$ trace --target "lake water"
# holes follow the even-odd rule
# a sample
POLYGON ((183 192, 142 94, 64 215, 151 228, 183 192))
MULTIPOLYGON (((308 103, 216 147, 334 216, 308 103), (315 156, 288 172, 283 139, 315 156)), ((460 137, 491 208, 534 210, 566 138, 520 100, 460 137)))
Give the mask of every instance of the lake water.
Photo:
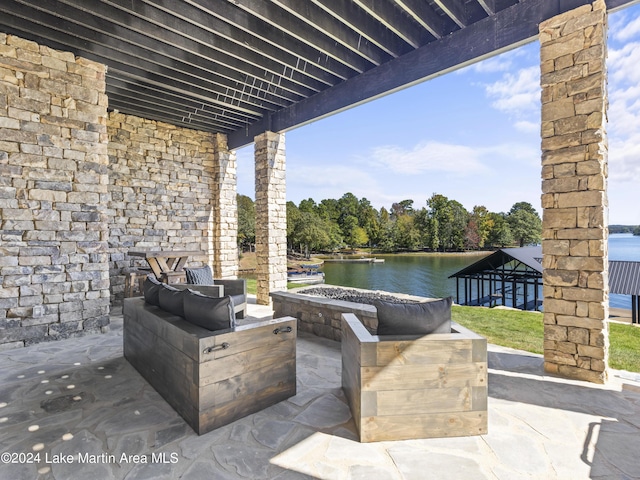
MULTIPOLYGON (((465 254, 461 255, 441 254, 428 254, 426 255, 376 255, 377 258, 385 258, 385 263, 325 263, 322 268, 325 274, 325 282, 329 284, 400 293, 436 298, 451 296, 455 298, 456 290, 455 280, 447 277, 482 258, 485 254, 465 254)), ((616 234, 609 237, 609 259, 614 260, 631 260, 640 261, 640 237, 629 234, 616 234)), ((618 295, 610 295, 610 307, 631 309, 631 300, 629 296, 618 295)))

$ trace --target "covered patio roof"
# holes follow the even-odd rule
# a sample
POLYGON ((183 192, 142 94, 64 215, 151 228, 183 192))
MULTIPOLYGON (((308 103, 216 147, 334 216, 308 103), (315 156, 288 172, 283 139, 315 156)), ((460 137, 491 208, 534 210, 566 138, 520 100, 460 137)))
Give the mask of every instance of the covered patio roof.
MULTIPOLYGON (((108 65, 107 88, 110 109, 179 126, 228 135, 231 150, 253 142, 255 136, 266 131, 282 132, 536 39, 540 22, 590 2, 586 0, 313 0, 302 2, 291 0, 108 0, 87 2, 83 0, 5 0, 0 7, 0 30, 108 65)), ((606 0, 610 12, 638 0, 606 0)))

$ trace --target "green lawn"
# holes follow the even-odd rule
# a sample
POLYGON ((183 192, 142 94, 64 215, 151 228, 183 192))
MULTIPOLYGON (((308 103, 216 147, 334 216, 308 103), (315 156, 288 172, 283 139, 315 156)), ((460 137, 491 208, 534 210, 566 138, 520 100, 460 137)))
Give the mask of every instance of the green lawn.
MULTIPOLYGON (((452 319, 462 325, 487 338, 490 343, 540 354, 543 354, 543 318, 541 313, 474 307, 453 306, 452 319)), ((629 325, 610 323, 610 336, 609 364, 612 368, 636 372, 640 372, 640 328, 629 325)), ((247 289, 249 293, 256 293, 256 278, 247 278, 247 289)), ((301 285, 289 284, 288 288, 296 288, 301 285)))
MULTIPOLYGON (((540 313, 471 307, 454 306, 452 314, 453 320, 481 335, 486 337, 489 342, 499 345, 541 354, 543 353, 543 318, 540 313)), ((636 372, 640 372, 640 328, 624 324, 610 323, 610 336, 609 364, 612 368, 636 372)))

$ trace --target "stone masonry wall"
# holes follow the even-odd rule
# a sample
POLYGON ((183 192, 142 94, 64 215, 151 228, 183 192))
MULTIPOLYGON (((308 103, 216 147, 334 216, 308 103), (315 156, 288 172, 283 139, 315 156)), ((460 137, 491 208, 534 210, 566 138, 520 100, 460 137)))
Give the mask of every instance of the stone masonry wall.
POLYGON ((109 189, 111 197, 109 204, 109 243, 111 254, 112 293, 116 302, 121 299, 124 286, 124 273, 134 265, 148 267, 144 259, 131 257, 126 253, 131 249, 155 249, 196 250, 204 252, 204 256, 191 258, 189 265, 213 264, 214 197, 217 193, 214 165, 214 139, 212 134, 183 128, 112 111, 108 117, 109 189))
POLYGON ((0 33, 0 349, 14 348, 38 342, 101 331, 109 322, 109 280, 107 242, 108 227, 104 210, 107 196, 107 158, 105 66, 13 36, 0 33))
POLYGON ((371 333, 375 333, 378 326, 377 311, 375 307, 371 305, 295 293, 282 291, 271 293, 274 312, 273 318, 280 318, 286 316, 296 317, 298 321, 298 330, 337 341, 341 340, 342 313, 354 313, 371 333))
POLYGON ((255 137, 256 226, 257 296, 257 303, 266 305, 270 303, 269 293, 281 290, 285 291, 287 287, 286 225, 285 135, 267 131, 264 134, 255 137))
POLYGON ((604 0, 598 0, 592 5, 586 5, 540 24, 542 105, 542 173, 543 239, 545 351, 545 370, 568 377, 602 383, 607 378, 608 320, 607 196, 606 192, 607 168, 606 111, 607 105, 606 82, 606 8, 604 0))

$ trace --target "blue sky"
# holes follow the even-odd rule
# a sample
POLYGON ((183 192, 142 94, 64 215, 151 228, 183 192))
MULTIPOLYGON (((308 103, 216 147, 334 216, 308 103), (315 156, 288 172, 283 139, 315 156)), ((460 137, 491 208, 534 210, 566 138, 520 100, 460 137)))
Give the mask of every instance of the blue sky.
MULTIPOLYGON (((515 202, 527 201, 540 211, 541 180, 540 171, 540 130, 539 43, 534 42, 498 56, 370 102, 286 133, 287 199, 297 204, 304 199, 340 198, 344 193, 351 192, 359 198, 366 197, 376 209, 406 199, 413 199, 415 208, 422 207, 433 193, 438 193, 460 202, 470 211, 474 205, 483 205, 493 212, 508 211, 515 202)), ((609 220, 611 224, 640 224, 640 4, 609 15, 609 126, 609 220)), ((254 198, 253 144, 238 151, 238 193, 254 198)))

